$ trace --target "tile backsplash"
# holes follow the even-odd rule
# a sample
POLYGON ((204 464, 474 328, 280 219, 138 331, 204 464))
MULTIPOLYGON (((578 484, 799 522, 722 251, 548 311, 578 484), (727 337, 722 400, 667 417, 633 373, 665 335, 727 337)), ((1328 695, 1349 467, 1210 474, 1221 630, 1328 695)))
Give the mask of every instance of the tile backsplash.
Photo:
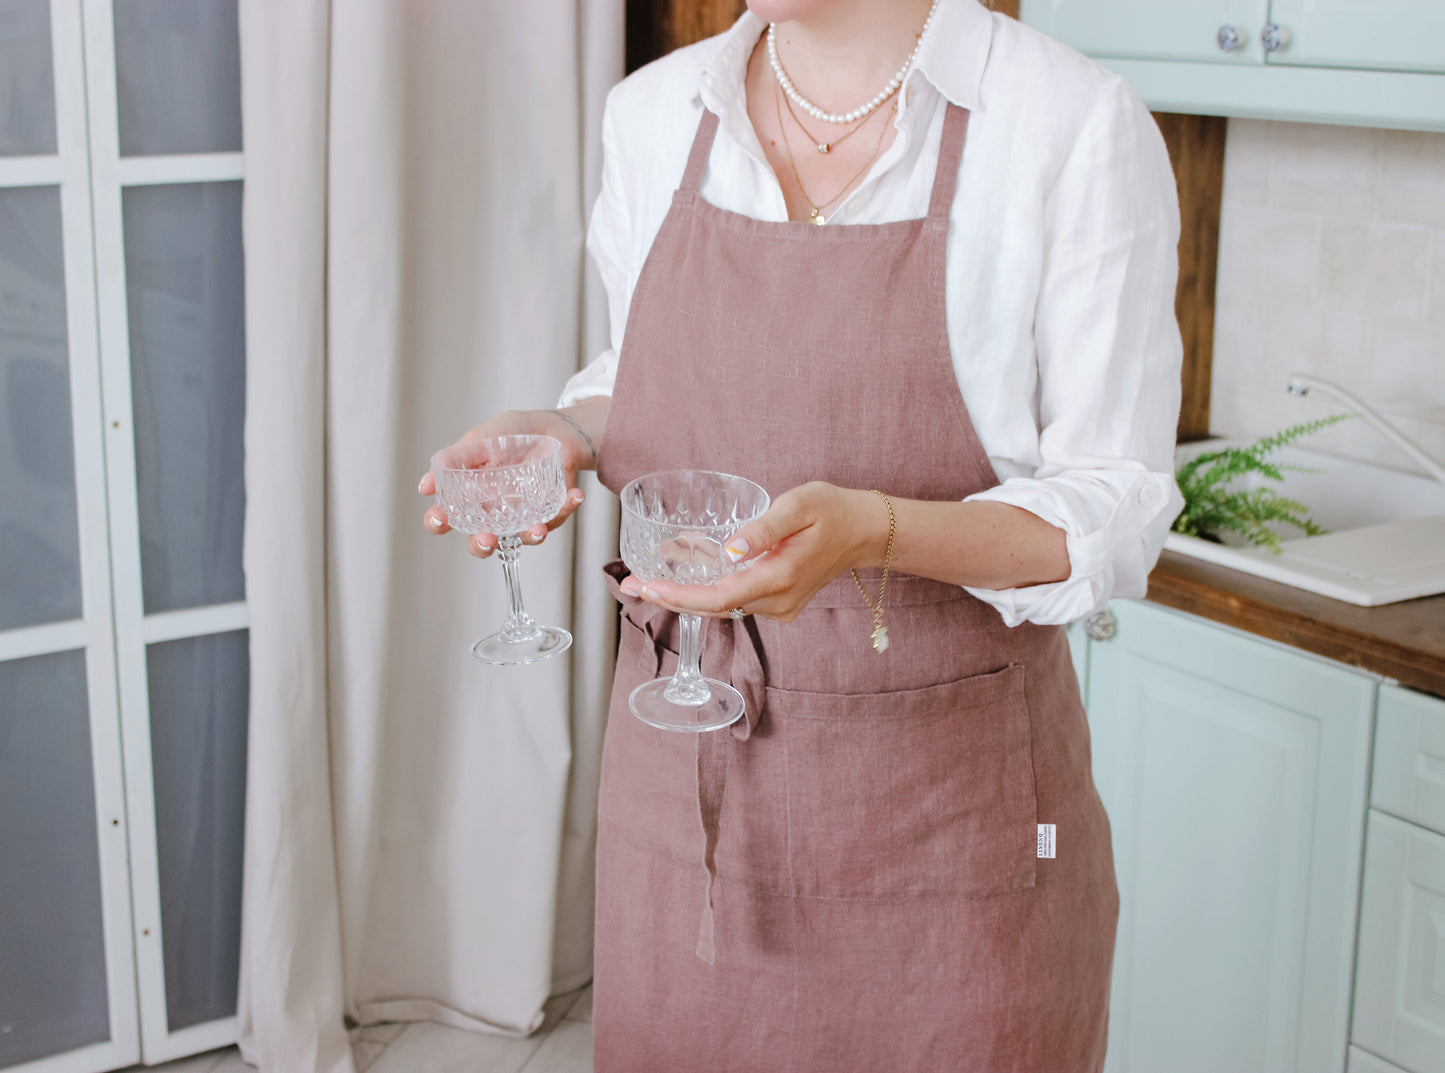
MULTIPOLYGON (((1228 130, 1220 243, 1210 427, 1219 435, 1254 437, 1347 408, 1318 394, 1302 399, 1288 395, 1285 386, 1292 371, 1328 378, 1356 394, 1437 459, 1445 461, 1445 134, 1231 119, 1228 130)), ((1319 432, 1308 446, 1409 471, 1413 462, 1360 421, 1319 432)))

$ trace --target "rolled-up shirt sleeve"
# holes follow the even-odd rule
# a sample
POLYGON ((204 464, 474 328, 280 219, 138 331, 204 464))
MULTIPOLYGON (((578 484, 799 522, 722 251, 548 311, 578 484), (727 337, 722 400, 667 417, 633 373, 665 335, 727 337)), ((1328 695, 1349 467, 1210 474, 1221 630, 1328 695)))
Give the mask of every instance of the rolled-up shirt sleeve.
POLYGON ((1128 84, 1119 79, 1103 94, 1085 121, 1046 200, 1041 273, 1034 328, 1038 383, 1040 465, 1031 476, 1013 476, 994 488, 967 498, 1008 503, 1032 512, 1065 532, 1071 572, 1065 581, 1003 590, 967 590, 998 608, 1006 623, 1062 624, 1088 615, 1115 597, 1140 597, 1182 501, 1173 478, 1173 451, 1180 400, 1181 343, 1174 311, 1179 227, 1177 196, 1167 153, 1154 120, 1128 84))

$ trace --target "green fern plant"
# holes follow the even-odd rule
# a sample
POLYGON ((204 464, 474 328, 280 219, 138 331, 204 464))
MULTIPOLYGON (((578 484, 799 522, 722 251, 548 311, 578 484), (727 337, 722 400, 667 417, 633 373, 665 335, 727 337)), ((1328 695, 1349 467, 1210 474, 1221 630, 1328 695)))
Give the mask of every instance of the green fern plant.
POLYGON ((1253 473, 1277 482, 1283 481, 1285 471, 1318 472, 1307 468, 1269 461, 1268 455, 1291 443, 1356 415, 1337 414, 1288 428, 1243 447, 1232 447, 1200 454, 1180 466, 1175 475, 1186 505, 1171 527, 1175 532, 1217 542, 1224 531, 1237 533, 1254 545, 1281 552, 1281 538, 1272 525, 1292 526, 1309 536, 1323 535, 1326 531, 1308 517, 1309 507, 1266 486, 1248 489, 1232 489, 1228 486, 1236 479, 1253 473))

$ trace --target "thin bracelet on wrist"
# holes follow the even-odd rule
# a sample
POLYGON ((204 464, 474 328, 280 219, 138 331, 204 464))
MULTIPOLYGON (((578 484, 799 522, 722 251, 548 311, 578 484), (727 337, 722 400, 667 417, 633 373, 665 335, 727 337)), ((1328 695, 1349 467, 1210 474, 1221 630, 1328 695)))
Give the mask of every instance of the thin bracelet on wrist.
POLYGON ((581 436, 589 451, 594 462, 597 460, 597 450, 591 438, 578 422, 569 415, 559 410, 551 410, 551 412, 566 422, 581 436))

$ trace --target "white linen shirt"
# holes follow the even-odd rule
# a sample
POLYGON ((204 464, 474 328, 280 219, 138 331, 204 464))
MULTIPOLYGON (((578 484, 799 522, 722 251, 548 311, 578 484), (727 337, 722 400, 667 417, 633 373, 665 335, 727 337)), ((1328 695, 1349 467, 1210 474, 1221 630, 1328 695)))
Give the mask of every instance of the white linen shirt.
MULTIPOLYGON (((1167 154, 1153 119, 1127 82, 1064 46, 971 0, 941 0, 900 97, 895 139, 855 191, 830 213, 828 226, 881 223, 927 215, 947 100, 972 112, 948 233, 945 289, 948 337, 963 399, 1001 484, 967 499, 1009 502, 1064 530, 1072 574, 1062 582, 1001 590, 967 589, 999 610, 1005 622, 1065 623, 1087 615, 1114 597, 1139 597, 1181 501, 1171 470, 1180 392, 1181 345, 1174 312, 1179 226, 1176 193, 1167 154)), ((721 118, 700 195, 722 209, 770 222, 788 219, 784 198, 747 115, 744 78, 748 58, 765 26, 749 11, 727 32, 676 52, 636 72, 611 90, 603 118, 603 185, 589 225, 588 245, 608 294, 612 346, 567 383, 560 405, 612 392, 633 290, 682 174, 704 106, 721 118)))

